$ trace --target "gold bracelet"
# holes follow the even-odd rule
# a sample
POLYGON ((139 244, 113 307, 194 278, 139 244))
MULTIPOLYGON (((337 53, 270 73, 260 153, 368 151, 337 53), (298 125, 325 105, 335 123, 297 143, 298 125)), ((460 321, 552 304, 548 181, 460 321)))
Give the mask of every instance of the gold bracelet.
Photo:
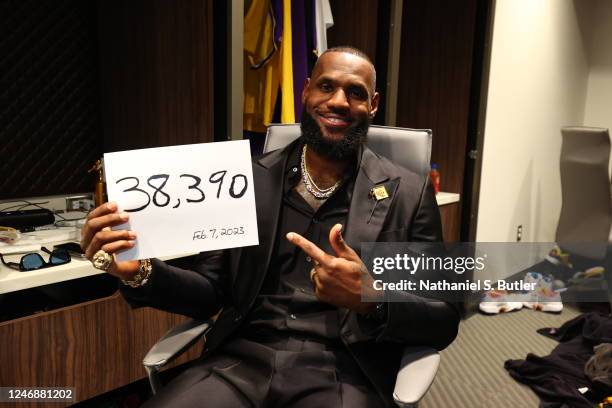
POLYGON ((152 265, 150 259, 144 259, 139 261, 140 265, 139 270, 131 280, 127 280, 121 279, 121 281, 124 285, 129 286, 133 288, 137 288, 146 285, 148 281, 152 271, 152 265))

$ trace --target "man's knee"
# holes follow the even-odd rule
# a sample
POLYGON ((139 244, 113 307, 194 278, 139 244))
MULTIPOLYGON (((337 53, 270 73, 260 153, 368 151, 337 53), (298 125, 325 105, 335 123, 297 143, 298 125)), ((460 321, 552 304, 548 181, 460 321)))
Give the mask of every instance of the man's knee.
POLYGON ((175 407, 179 408, 206 407, 235 408, 251 406, 241 393, 225 380, 216 374, 214 370, 235 364, 234 360, 230 359, 220 360, 215 358, 205 364, 193 366, 186 370, 165 386, 142 406, 148 408, 175 407))

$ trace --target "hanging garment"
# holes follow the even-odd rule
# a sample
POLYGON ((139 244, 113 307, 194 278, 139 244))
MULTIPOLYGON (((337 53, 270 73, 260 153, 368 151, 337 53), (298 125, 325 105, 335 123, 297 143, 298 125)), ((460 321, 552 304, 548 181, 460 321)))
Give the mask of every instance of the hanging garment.
POLYGON ((266 126, 272 119, 280 81, 279 58, 279 44, 277 36, 278 25, 282 25, 282 14, 278 15, 273 3, 269 0, 253 0, 245 17, 244 24, 244 108, 243 126, 245 130, 259 132, 266 132, 266 126))
POLYGON ((291 5, 291 0, 283 0, 283 33, 281 43, 280 61, 281 67, 281 80, 280 78, 282 96, 281 115, 281 123, 295 123, 294 91, 293 80, 293 65, 292 28, 291 5))
POLYGON ((295 111, 293 81, 291 4, 291 0, 253 0, 245 17, 244 32, 244 113, 243 126, 246 131, 265 133, 268 124, 272 122, 275 106, 280 90, 283 96, 281 106, 281 123, 295 123, 295 111))
POLYGON ((321 55, 327 48, 327 29, 333 26, 334 23, 329 0, 315 0, 315 15, 316 37, 316 48, 317 56, 321 55))

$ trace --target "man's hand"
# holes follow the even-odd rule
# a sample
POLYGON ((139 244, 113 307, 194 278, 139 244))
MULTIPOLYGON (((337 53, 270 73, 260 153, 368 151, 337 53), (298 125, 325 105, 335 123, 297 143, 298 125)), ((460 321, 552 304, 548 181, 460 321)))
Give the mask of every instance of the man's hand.
POLYGON ((329 232, 329 241, 336 256, 329 255, 307 239, 296 233, 291 232, 287 234, 287 238, 290 242, 299 247, 312 259, 314 267, 312 278, 317 298, 322 301, 340 307, 344 307, 364 314, 370 312, 375 308, 376 304, 372 302, 361 302, 362 280, 364 280, 363 289, 370 288, 374 292, 371 284, 372 279, 368 272, 366 267, 355 251, 346 244, 342 237, 342 224, 336 224, 329 232))
POLYGON ((90 212, 81 234, 81 247, 84 251, 87 259, 91 260, 96 252, 101 249, 107 253, 112 254, 114 259, 108 271, 110 274, 125 280, 131 280, 139 270, 140 264, 138 261, 133 261, 117 262, 114 254, 119 251, 132 248, 135 244, 136 234, 132 231, 113 231, 110 227, 126 223, 129 217, 127 213, 117 213, 118 205, 112 202, 103 204, 90 212))

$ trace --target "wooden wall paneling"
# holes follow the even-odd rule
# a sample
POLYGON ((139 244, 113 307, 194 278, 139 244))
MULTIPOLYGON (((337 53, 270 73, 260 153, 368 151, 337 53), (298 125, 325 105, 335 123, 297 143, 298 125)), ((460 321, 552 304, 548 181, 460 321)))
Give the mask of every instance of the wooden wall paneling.
POLYGON ((440 165, 442 190, 461 193, 465 158, 469 105, 473 42, 476 5, 476 0, 468 0, 460 2, 451 2, 440 0, 412 0, 404 2, 402 29, 402 45, 400 63, 400 72, 398 110, 398 122, 400 126, 432 128, 433 132, 432 161, 440 165))
POLYGON ((402 43, 400 61, 399 96, 397 103, 397 124, 402 127, 427 128, 433 129, 432 163, 438 163, 441 176, 441 190, 462 194, 466 154, 466 145, 470 104, 470 90, 472 74, 472 62, 477 0, 467 0, 459 2, 450 2, 442 0, 405 0, 404 5, 402 23, 402 43))
MULTIPOLYGON (((150 348, 165 332, 186 320, 187 318, 149 308, 132 309, 117 292, 109 297, 19 319, 0 323, 0 386, 37 387, 76 387, 76 400, 81 401, 146 377, 146 373, 142 365, 142 359, 150 348)), ((170 365, 174 366, 199 357, 203 343, 199 343, 170 365)), ((41 407, 58 407, 63 405, 56 403, 21 403, 13 405, 18 408, 41 407)))
POLYGON ((453 203, 440 206, 440 213, 443 230, 443 238, 445 242, 458 242, 460 237, 460 203, 453 203))
MULTIPOLYGON (((229 27, 230 6, 235 7, 230 1, 213 1, 213 52, 214 104, 214 141, 224 141, 231 140, 229 122, 229 104, 231 88, 230 83, 229 66, 231 63, 229 58, 231 41, 228 37, 232 31, 229 27)), ((239 125, 242 126, 242 120, 239 125)))
POLYGON ((378 7, 379 0, 335 0, 330 2, 332 14, 334 18, 334 25, 327 31, 328 47, 341 46, 353 46, 362 50, 375 62, 377 54, 378 7))
POLYGON ((98 6, 102 118, 104 133, 104 151, 111 151, 138 148, 213 141, 214 90, 213 85, 213 0, 182 0, 178 2, 163 0, 135 0, 127 2, 119 0, 99 0, 98 6))

